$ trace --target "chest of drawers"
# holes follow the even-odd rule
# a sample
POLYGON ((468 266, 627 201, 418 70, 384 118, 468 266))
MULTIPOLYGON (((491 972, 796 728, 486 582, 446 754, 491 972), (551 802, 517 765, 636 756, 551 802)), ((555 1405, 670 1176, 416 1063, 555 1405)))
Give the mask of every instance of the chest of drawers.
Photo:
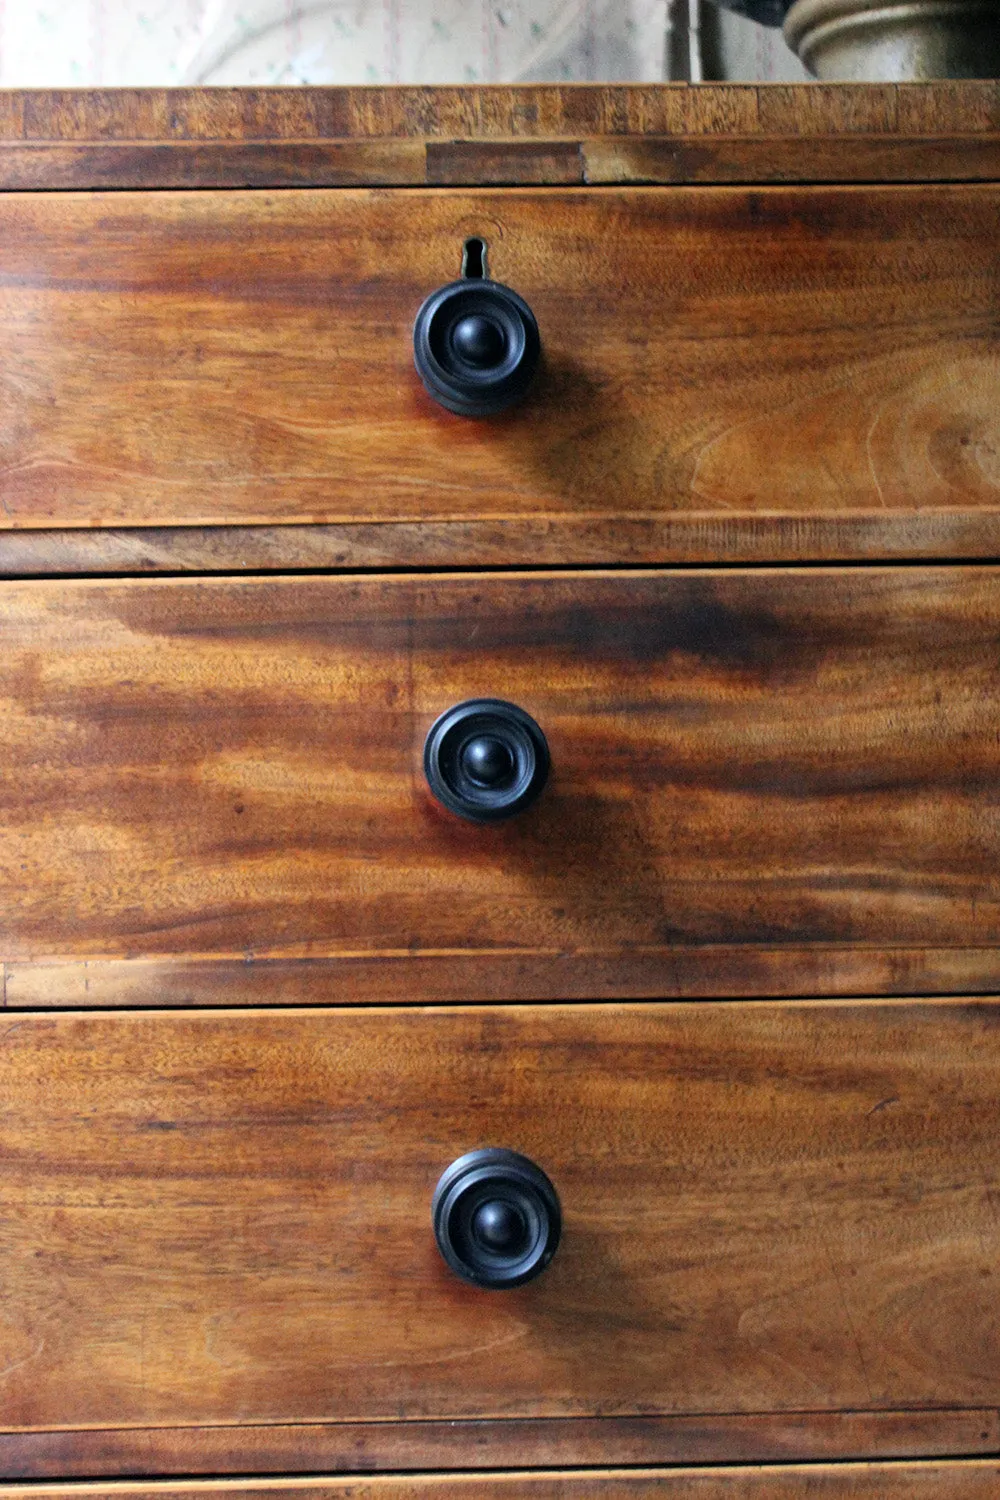
MULTIPOLYGON (((991 1497, 998 1489, 1000 1049, 1000 85, 881 87, 552 88, 9 95, 0 100, 0 862, 0 1497, 265 1495, 549 1497, 991 1497), (414 368, 414 317, 432 292, 453 284, 469 318, 510 288, 540 331, 540 365, 521 401, 486 417, 446 411, 414 368), (493 818, 523 772, 524 807, 493 818)), ((428 345, 478 399, 498 390, 493 332, 450 322, 428 345)))

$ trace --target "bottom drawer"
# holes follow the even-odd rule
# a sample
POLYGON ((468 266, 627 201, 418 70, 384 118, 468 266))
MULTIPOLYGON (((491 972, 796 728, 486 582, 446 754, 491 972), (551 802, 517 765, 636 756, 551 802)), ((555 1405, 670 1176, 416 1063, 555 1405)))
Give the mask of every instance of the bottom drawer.
POLYGON ((955 1461, 943 1463, 850 1464, 716 1469, 710 1471, 694 1469, 521 1474, 425 1475, 364 1478, 226 1481, 211 1483, 78 1484, 70 1486, 0 1486, 0 1500, 153 1500, 305 1500, 438 1500, 445 1496, 465 1500, 617 1500, 801 1500, 994 1500, 1000 1488, 1000 1466, 997 1462, 955 1461))
POLYGON ((500 1467, 517 1460, 502 1436, 514 1423, 522 1464, 997 1451, 996 1394, 1000 1380, 997 1177, 1000 1166, 1000 1001, 728 1003, 366 1010, 8 1015, 0 1035, 1 1470, 5 1475, 170 1472, 175 1432, 180 1473, 347 1468, 500 1467), (431 1197, 442 1169, 472 1147, 512 1147, 543 1167, 562 1200, 563 1238, 548 1270, 517 1290, 488 1291, 460 1279, 445 1265, 431 1230, 431 1197), (241 1430, 322 1434, 261 1463, 244 1449, 241 1430), (352 1423, 354 1454, 328 1450, 352 1423), (442 1430, 454 1434, 454 1456, 442 1460, 442 1430))

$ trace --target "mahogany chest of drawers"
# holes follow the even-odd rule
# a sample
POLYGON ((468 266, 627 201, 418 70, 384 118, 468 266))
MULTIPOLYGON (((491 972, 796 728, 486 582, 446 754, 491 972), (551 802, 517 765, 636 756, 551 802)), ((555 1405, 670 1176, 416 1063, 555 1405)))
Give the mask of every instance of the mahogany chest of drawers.
POLYGON ((0 1299, 0 1500, 21 1496, 569 1497, 987 1499, 1000 1479, 1000 84, 901 87, 631 87, 4 95, 0 99, 0 1299))

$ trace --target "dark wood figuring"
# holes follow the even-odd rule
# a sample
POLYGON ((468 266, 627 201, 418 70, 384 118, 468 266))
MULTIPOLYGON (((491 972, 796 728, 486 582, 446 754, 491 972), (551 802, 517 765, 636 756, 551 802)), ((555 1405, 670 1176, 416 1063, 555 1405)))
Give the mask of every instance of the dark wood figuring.
MULTIPOLYGON (((780 949, 780 992, 822 993, 833 950, 875 950, 853 970, 894 987, 905 975, 974 988, 997 975, 1000 833, 995 814, 1000 569, 955 567, 484 576, 7 583, 3 590, 0 958, 11 964, 58 958, 343 958, 344 969, 321 975, 309 998, 348 999, 354 971, 365 998, 379 998, 372 962, 385 955, 388 998, 438 997, 436 970, 461 959, 483 998, 499 998, 522 965, 521 992, 562 998, 561 973, 577 991, 592 957, 602 994, 733 987, 780 949), (536 718, 550 740, 554 772, 539 804, 504 825, 476 826, 440 809, 424 783, 421 748, 432 720, 452 704, 481 695, 512 699, 536 718), (888 953, 904 950, 896 979, 888 953), (704 978, 691 977, 704 948, 704 978)), ((222 976, 222 996, 241 1004, 241 980, 222 976)), ((71 975, 64 1003, 79 1003, 79 980, 71 975)), ((246 984, 259 1001, 265 970, 246 984)))
MULTIPOLYGON (((999 993, 1000 569, 950 568, 3 584, 0 600, 0 1476, 53 1482, 0 1486, 0 1499, 470 1496, 994 1500, 997 1462, 944 1462, 997 1452, 997 1001, 599 1005, 608 998, 999 993), (567 1232, 551 1270, 514 1294, 481 1293, 449 1276, 433 1245, 428 1204, 439 1171, 471 1144, 527 1150, 558 1182, 567 1232), (428 799, 419 760, 427 725, 450 701, 483 691, 516 698, 545 724, 557 768, 545 800, 521 822, 489 830, 456 823, 428 799), (586 1000, 535 1008, 473 1001, 586 1000)), ((969 559, 1000 557, 996 235, 1000 83, 921 86, 67 91, 0 94, 0 575, 969 559), (455 275, 466 235, 488 240, 491 272, 528 296, 542 323, 547 365, 527 406, 492 425, 450 419, 423 396, 411 367, 410 324, 424 293, 455 275)))
POLYGON ((310 1500, 420 1500, 426 1496, 474 1495, 477 1500, 573 1500, 580 1495, 600 1500, 642 1500, 646 1496, 681 1497, 685 1500, 803 1500, 807 1497, 822 1497, 826 1500, 994 1500, 1000 1469, 996 1462, 959 1461, 944 1463, 812 1465, 805 1467, 697 1470, 596 1471, 571 1473, 503 1474, 393 1477, 224 1482, 102 1484, 0 1486, 0 1500, 84 1500, 205 1500, 211 1496, 264 1500, 288 1495, 310 1500))
POLYGON ((923 85, 648 85, 258 89, 43 90, 5 93, 0 99, 0 188, 19 189, 505 184, 562 185, 633 181, 660 182, 994 180, 1000 175, 1000 90, 994 82, 923 85))
MULTIPOLYGON (((365 537, 389 524, 374 552, 381 565, 556 560, 599 561, 811 555, 817 538, 830 554, 996 553, 1000 530, 998 310, 1000 277, 993 241, 1000 196, 994 187, 884 189, 684 189, 228 193, 8 196, 0 199, 3 529, 238 524, 273 528, 246 560, 309 566, 293 529, 286 553, 276 522, 344 524, 344 562, 364 562, 365 537), (466 235, 486 237, 492 274, 524 294, 541 322, 546 364, 535 390, 515 413, 480 423, 446 413, 425 395, 412 367, 411 322, 424 295, 458 274, 466 235)), ((337 560, 333 534, 320 547, 325 562, 337 560)))
POLYGON ((995 1196, 1000 1155, 995 1092, 1000 1043, 997 1002, 750 1004, 14 1016, 2 1030, 4 1425, 10 1429, 136 1427, 134 1462, 146 1465, 144 1428, 161 1425, 464 1417, 511 1418, 675 1414, 720 1415, 723 1435, 733 1414, 862 1411, 994 1406, 998 1374, 995 1196), (501 1142, 526 1152, 550 1174, 562 1197, 565 1238, 549 1271, 519 1291, 489 1294, 459 1281, 444 1267, 429 1227, 430 1194, 442 1168, 471 1145, 501 1142))
POLYGON ((112 1429, 96 1428, 0 1432, 0 1475, 34 1480, 72 1475, 131 1476, 139 1468, 156 1475, 334 1473, 427 1469, 457 1471, 578 1466, 784 1462, 844 1457, 885 1458, 994 1454, 1000 1449, 1000 1412, 983 1410, 821 1411, 658 1417, 538 1418, 288 1423, 112 1429))

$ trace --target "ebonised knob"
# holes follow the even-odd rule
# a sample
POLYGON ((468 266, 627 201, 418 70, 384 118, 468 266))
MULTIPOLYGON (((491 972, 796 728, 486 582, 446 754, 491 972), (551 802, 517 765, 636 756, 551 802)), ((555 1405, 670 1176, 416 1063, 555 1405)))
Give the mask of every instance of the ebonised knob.
POLYGON ((459 1276, 485 1289, 510 1289, 539 1276, 554 1256, 561 1233, 561 1211, 557 1194, 547 1176, 530 1159, 504 1148, 487 1148, 468 1152, 450 1165, 439 1180, 433 1199, 432 1216, 437 1244, 446 1262, 459 1276))
POLYGON ((519 295, 506 286, 480 278, 465 278, 441 288, 426 299, 417 315, 413 333, 415 366, 427 391, 439 404, 459 415, 486 417, 498 414, 522 398, 530 386, 540 358, 540 341, 537 323, 529 307, 519 295))
POLYGON ((430 729, 424 747, 424 770, 432 793, 447 809, 475 823, 502 820, 526 808, 540 793, 547 778, 550 762, 546 738, 535 720, 514 704, 492 698, 465 701, 442 714, 430 729))

